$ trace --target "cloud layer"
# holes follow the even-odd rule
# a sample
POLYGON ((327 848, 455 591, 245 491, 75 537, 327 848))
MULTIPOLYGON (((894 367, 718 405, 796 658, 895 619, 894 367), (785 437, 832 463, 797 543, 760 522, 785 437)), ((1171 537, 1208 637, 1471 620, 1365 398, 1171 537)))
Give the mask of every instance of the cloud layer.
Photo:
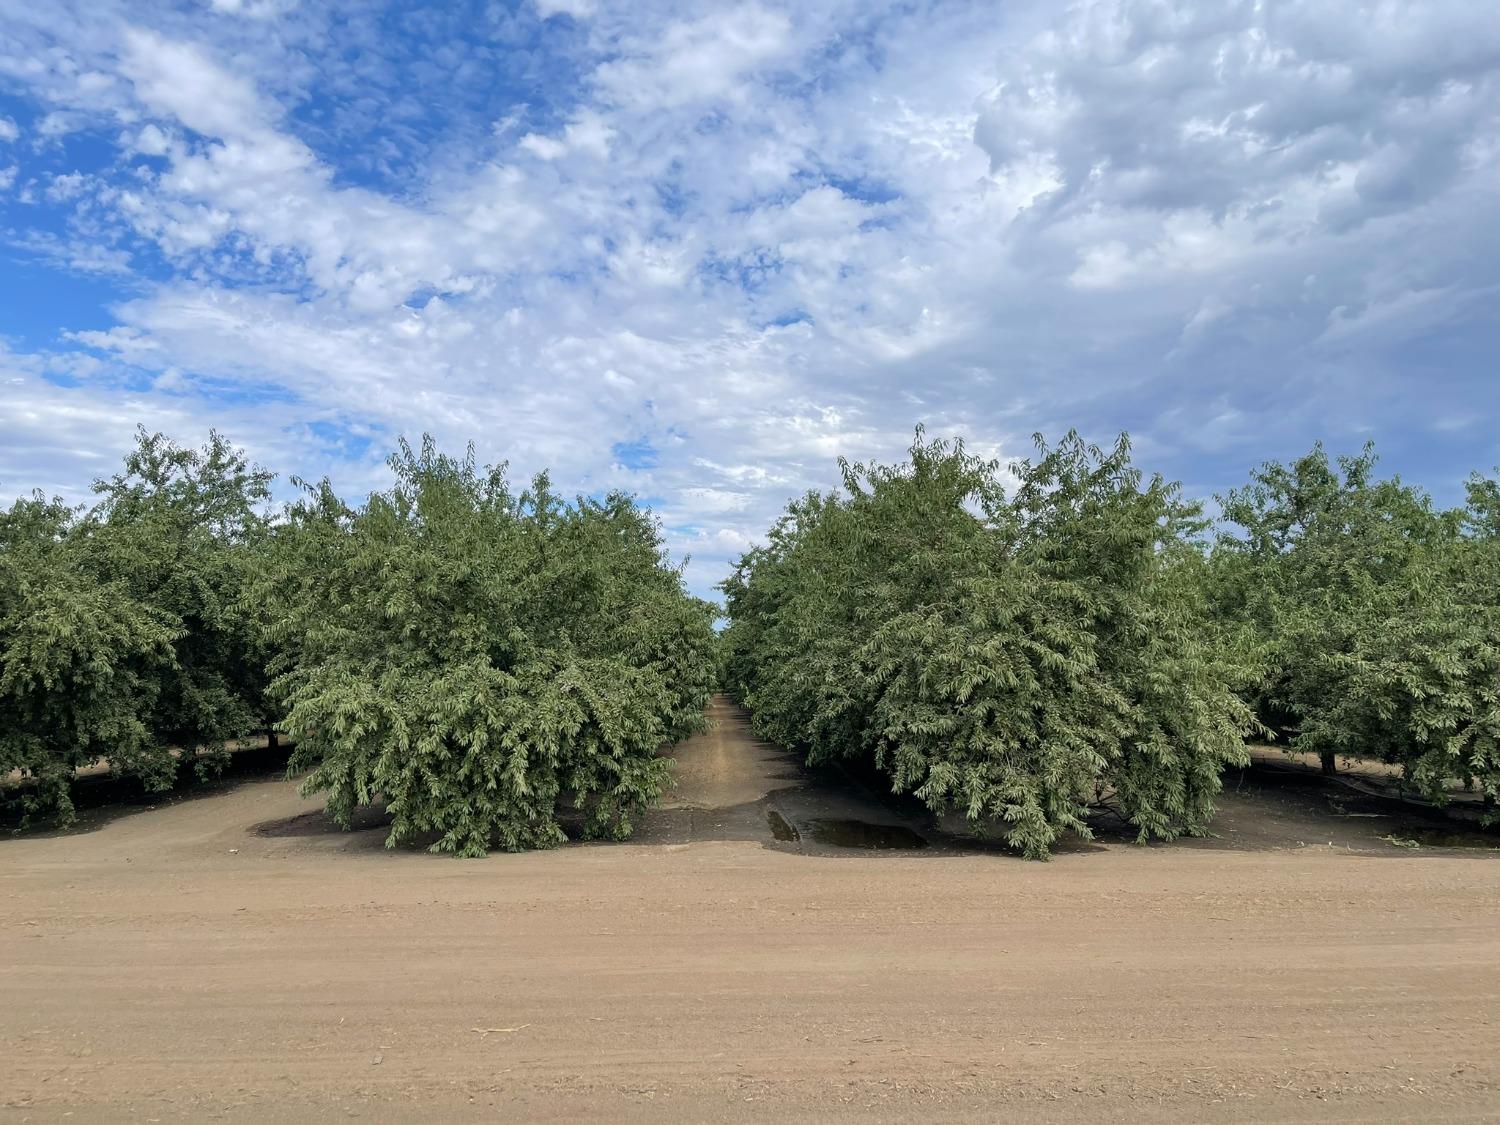
POLYGON ((1403 472, 1439 484, 1499 461, 1494 361, 1500 228, 1500 15, 1473 3, 1229 2, 1215 3, 680 5, 549 0, 519 7, 301 4, 291 0, 39 5, 0 1, 0 218, 19 298, 0 317, 1 489, 43 487, 76 496, 117 457, 136 421, 191 439, 215 424, 276 468, 368 488, 396 435, 427 431, 526 473, 545 465, 579 491, 625 486, 653 502, 705 591, 794 493, 832 483, 834 457, 897 456, 917 421, 1001 455, 1025 454, 1029 432, 1077 426, 1099 441, 1130 428, 1144 461, 1206 491, 1236 482, 1254 461, 1298 452, 1318 436, 1344 447, 1374 435, 1403 472))

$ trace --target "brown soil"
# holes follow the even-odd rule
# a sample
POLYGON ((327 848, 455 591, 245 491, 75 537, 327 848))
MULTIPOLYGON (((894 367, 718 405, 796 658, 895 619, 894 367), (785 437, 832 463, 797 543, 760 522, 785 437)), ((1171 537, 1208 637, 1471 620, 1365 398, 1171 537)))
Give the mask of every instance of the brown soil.
POLYGON ((378 811, 342 834, 285 779, 254 775, 151 808, 91 811, 71 833, 0 838, 0 1121, 585 1119, 798 1120, 1500 1121, 1500 854, 1470 828, 1426 820, 1308 774, 1255 770, 1229 778, 1215 838, 1139 848, 1111 831, 1042 865, 942 833, 904 802, 878 799, 753 740, 737 711, 716 703, 719 728, 677 749, 679 787, 630 842, 463 862, 384 846, 378 811))

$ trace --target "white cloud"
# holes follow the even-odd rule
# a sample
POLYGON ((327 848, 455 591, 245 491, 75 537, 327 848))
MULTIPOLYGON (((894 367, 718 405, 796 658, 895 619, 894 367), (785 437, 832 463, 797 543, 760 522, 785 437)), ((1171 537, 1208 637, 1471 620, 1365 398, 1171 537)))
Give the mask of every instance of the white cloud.
POLYGON ((554 160, 564 155, 568 150, 568 146, 564 140, 533 133, 523 137, 520 142, 520 146, 543 160, 554 160))
POLYGON ((759 71, 791 56, 795 45, 791 22, 785 14, 752 3, 691 20, 675 20, 646 34, 627 37, 615 45, 620 55, 600 65, 594 72, 593 80, 608 102, 625 106, 666 108, 721 98, 739 99, 746 95, 745 81, 759 71))
MULTIPOLYGON (((431 11, 397 44, 306 4, 259 21, 267 5, 223 3, 196 11, 103 1, 19 9, 0 69, 36 100, 42 136, 90 128, 119 139, 120 166, 84 174, 62 163, 20 173, 65 221, 19 236, 21 252, 83 271, 152 267, 112 304, 114 327, 53 326, 55 346, 7 360, 27 382, 0 409, 0 421, 29 412, 26 433, 82 434, 97 413, 192 429, 211 417, 289 472, 329 467, 367 484, 379 446, 421 429, 527 472, 551 464, 566 488, 628 487, 659 500, 673 550, 694 553, 693 579, 705 588, 798 491, 835 483, 834 456, 897 456, 919 420, 934 434, 967 432, 992 455, 1024 452, 1032 429, 1137 430, 1137 449, 1208 480, 1267 456, 1267 436, 1296 445, 1379 424, 1451 426, 1455 399, 1500 422, 1500 403, 1461 364, 1491 354, 1500 211, 1492 186, 1500 163, 1500 19, 1464 3, 1168 3, 821 5, 538 2, 454 37, 431 11), (328 419, 375 442, 374 453, 343 467, 308 426, 328 419), (1419 393, 1399 366, 1436 339, 1463 355, 1431 358, 1419 393), (77 388, 48 383, 39 372, 60 363, 89 375, 77 388), (643 442, 655 452, 627 467, 611 447, 643 442)), ((52 481, 83 480, 80 442, 34 438, 23 467, 52 481)))
POLYGON ((261 137, 268 129, 267 113, 252 83, 220 66, 195 44, 175 41, 140 27, 124 27, 121 73, 132 82, 139 98, 149 110, 174 119, 206 136, 229 140, 261 137))
POLYGON ((151 156, 165 156, 171 151, 171 137, 154 123, 147 123, 128 143, 132 151, 151 156))
POLYGON ((270 19, 285 13, 296 6, 299 0, 208 0, 209 6, 217 13, 240 16, 259 20, 270 19))
POLYGON ((583 112, 567 124, 560 138, 531 133, 524 136, 519 145, 543 160, 555 160, 569 153, 579 153, 599 159, 608 159, 611 144, 616 134, 599 112, 583 112))
POLYGON ((7 440, 0 449, 0 488, 12 495, 38 488, 50 495, 62 495, 76 502, 86 501, 91 480, 115 472, 138 423, 192 440, 194 434, 206 436, 205 418, 190 403, 104 386, 92 386, 86 395, 43 378, 47 365, 33 356, 17 355, 0 347, 0 396, 3 400, 7 440))
POLYGON ((20 137, 20 131, 15 121, 7 117, 0 116, 0 142, 14 142, 20 137))
POLYGON ((586 19, 594 14, 596 6, 593 0, 536 0, 536 7, 540 16, 544 19, 561 14, 569 15, 576 19, 586 19))

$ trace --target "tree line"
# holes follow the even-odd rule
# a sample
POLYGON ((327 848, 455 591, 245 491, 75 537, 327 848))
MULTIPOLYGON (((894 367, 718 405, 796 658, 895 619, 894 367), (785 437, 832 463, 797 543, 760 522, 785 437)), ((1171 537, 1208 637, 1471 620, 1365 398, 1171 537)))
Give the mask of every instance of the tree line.
POLYGON ((1103 450, 1071 434, 1008 466, 920 433, 901 464, 841 464, 843 489, 799 497, 722 585, 729 626, 715 635, 716 606, 687 594, 652 516, 624 494, 564 499, 543 473, 518 492, 499 469, 403 442, 390 461, 392 484, 352 505, 325 482, 298 482, 297 500, 273 510, 270 475, 218 434, 196 449, 142 431, 118 474, 96 482, 96 503, 77 507, 34 493, 0 514, 0 777, 26 812, 68 821, 75 771, 99 763, 154 790, 223 768, 232 743, 269 730, 294 739, 291 765, 341 824, 378 800, 390 814, 389 844, 415 840, 459 855, 550 846, 571 835, 625 837, 670 780, 662 748, 698 729, 716 683, 749 708, 758 733, 815 761, 858 757, 939 813, 957 812, 1031 857, 1044 858, 1065 832, 1086 836, 1100 807, 1124 817, 1145 841, 1206 832, 1225 768, 1247 762, 1247 740, 1266 737, 1333 766, 1340 756, 1395 764, 1409 789, 1442 805, 1458 783, 1478 793, 1491 820, 1500 788, 1500 482, 1474 475, 1463 508, 1440 508, 1423 490, 1379 473, 1373 451, 1331 459, 1321 447, 1288 464, 1268 463, 1218 501, 1212 520, 1173 483, 1135 468, 1127 438, 1103 450))
POLYGON ((1044 858, 1065 831, 1088 837, 1094 810, 1112 808, 1146 840, 1205 833, 1224 767, 1247 762, 1246 740, 1265 736, 1333 765, 1338 755, 1396 764, 1409 788, 1442 805, 1457 782, 1482 794, 1486 819, 1493 822, 1500 778, 1500 484, 1475 475, 1464 508, 1444 509, 1400 478, 1377 478, 1373 451, 1331 460, 1321 446, 1291 464, 1264 464, 1246 486, 1220 497, 1217 521, 1183 497, 1179 486, 1135 469, 1126 437, 1106 451, 1070 435, 1009 466, 976 458, 960 442, 926 441, 921 433, 899 465, 841 463, 843 489, 798 498, 723 585, 729 618, 722 655, 725 681, 765 737, 819 760, 860 757, 938 813, 956 811, 1033 858, 1044 858))
POLYGON ((326 792, 330 814, 346 827, 356 808, 382 799, 392 821, 387 843, 415 840, 461 855, 552 845, 565 834, 623 837, 669 779, 659 748, 699 728, 715 669, 714 606, 687 594, 651 516, 623 494, 565 500, 542 474, 515 492, 502 471, 404 442, 390 461, 394 483, 352 506, 326 481, 301 485, 301 498, 272 514, 270 476, 218 434, 197 450, 142 431, 121 472, 96 484, 97 503, 79 508, 33 493, 0 515, 0 782, 19 772, 24 811, 70 820, 72 779, 78 768, 105 762, 112 772, 164 790, 187 768, 206 776, 223 766, 231 743, 271 728, 295 739, 291 768, 306 771, 305 792, 326 792))

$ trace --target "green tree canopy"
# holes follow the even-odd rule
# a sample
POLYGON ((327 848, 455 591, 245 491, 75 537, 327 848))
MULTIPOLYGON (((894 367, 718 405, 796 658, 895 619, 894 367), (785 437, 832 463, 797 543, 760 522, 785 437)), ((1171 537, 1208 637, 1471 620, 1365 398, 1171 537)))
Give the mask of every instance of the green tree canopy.
POLYGON ((1411 787, 1442 804, 1454 779, 1481 785, 1492 801, 1500 778, 1500 709, 1500 564, 1495 481, 1476 476, 1470 480, 1468 509, 1440 510, 1426 493, 1395 478, 1377 479, 1374 449, 1331 460, 1321 446, 1289 464, 1268 463, 1256 471, 1248 485, 1221 498, 1225 521, 1214 551, 1210 588, 1219 619, 1258 653, 1263 671, 1251 698, 1268 724, 1283 731, 1292 750, 1318 753, 1329 770, 1338 754, 1400 765, 1411 787))
POLYGON ((811 759, 868 754, 897 790, 913 792, 936 811, 961 810, 975 826, 995 825, 1026 855, 1043 859, 1064 830, 1088 836, 1091 805, 1110 800, 1145 838, 1204 832, 1224 764, 1241 761, 1249 714, 1232 692, 1239 671, 1204 628, 1198 510, 1158 477, 1146 482, 1131 464, 1126 439, 1106 453, 1070 435, 1009 470, 967 454, 961 445, 925 440, 919 433, 906 464, 844 465, 844 493, 808 496, 792 504, 763 547, 746 554, 725 586, 731 623, 726 639, 728 679, 764 736, 805 749, 811 759))
POLYGON ((257 597, 266 605, 277 673, 272 691, 285 710, 284 728, 299 740, 294 764, 310 769, 306 791, 326 791, 331 814, 346 825, 355 807, 383 798, 393 819, 388 843, 432 836, 434 849, 478 856, 494 845, 509 850, 550 846, 564 839, 558 809, 567 804, 581 812, 585 834, 623 837, 668 780, 668 762, 656 752, 699 726, 713 672, 712 606, 685 595, 678 572, 667 565, 654 522, 623 495, 563 502, 543 475, 517 496, 508 489, 502 471, 440 454, 429 438, 416 450, 404 443, 390 462, 397 482, 355 509, 341 502, 327 483, 310 487, 278 531, 257 597))
POLYGON ((225 741, 243 736, 267 724, 264 666, 258 628, 243 597, 263 531, 270 476, 215 433, 201 449, 184 448, 142 430, 120 474, 95 484, 101 500, 87 511, 36 495, 20 500, 0 518, 0 773, 19 772, 36 783, 23 799, 30 809, 72 816, 68 787, 76 769, 105 760, 116 773, 139 778, 152 789, 171 785, 183 754, 205 770, 223 761, 225 741))

